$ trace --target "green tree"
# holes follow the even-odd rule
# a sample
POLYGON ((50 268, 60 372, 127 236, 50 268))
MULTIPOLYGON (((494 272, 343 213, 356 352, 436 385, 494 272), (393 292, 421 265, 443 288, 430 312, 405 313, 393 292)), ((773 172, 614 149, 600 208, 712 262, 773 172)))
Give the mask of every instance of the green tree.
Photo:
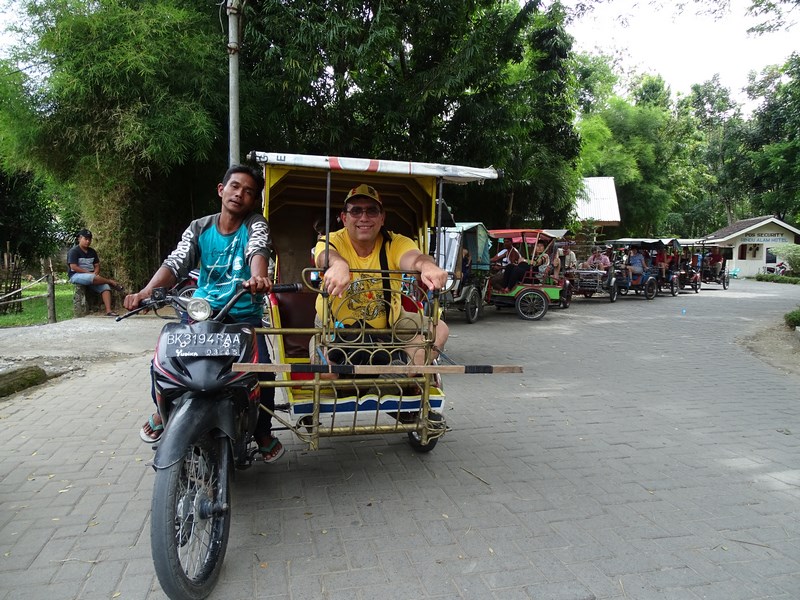
MULTIPOLYGON (((29 65, 24 72, 2 80, 2 97, 18 99, 17 103, 0 105, 0 122, 3 126, 2 151, 14 164, 56 176, 60 181, 70 182, 81 201, 82 216, 97 235, 97 246, 120 279, 142 282, 162 256, 154 256, 151 248, 159 248, 160 232, 179 229, 173 220, 185 221, 194 182, 206 182, 201 165, 217 155, 226 108, 226 57, 221 49, 223 33, 214 28, 213 5, 174 1, 125 1, 33 0, 22 3, 27 11, 25 44, 13 49, 14 65, 29 65)), ((6 63, 6 73, 15 69, 6 63)))
POLYGON ((800 55, 794 53, 780 69, 768 68, 763 71, 761 77, 753 80, 750 86, 751 97, 761 97, 762 101, 754 114, 749 139, 750 157, 753 167, 752 176, 752 186, 755 193, 752 202, 756 211, 765 214, 773 214, 784 220, 800 222, 800 121, 800 55))

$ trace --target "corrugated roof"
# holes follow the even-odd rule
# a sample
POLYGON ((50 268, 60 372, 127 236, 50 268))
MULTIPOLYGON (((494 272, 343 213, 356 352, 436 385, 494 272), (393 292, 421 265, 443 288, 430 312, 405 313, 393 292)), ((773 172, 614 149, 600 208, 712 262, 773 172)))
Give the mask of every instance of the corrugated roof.
POLYGON ((614 181, 614 177, 589 177, 583 179, 584 187, 583 192, 577 197, 576 208, 579 220, 593 219, 598 225, 618 225, 621 219, 614 181))

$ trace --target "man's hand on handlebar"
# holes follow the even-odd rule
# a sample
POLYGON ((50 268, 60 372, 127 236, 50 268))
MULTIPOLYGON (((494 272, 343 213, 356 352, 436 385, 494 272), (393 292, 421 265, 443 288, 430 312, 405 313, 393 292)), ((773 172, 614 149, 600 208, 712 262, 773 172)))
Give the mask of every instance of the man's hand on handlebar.
POLYGON ((127 295, 123 301, 123 305, 128 311, 134 310, 139 307, 142 300, 150 299, 151 293, 149 290, 144 289, 139 292, 127 295))
POLYGON ((251 294, 264 294, 269 293, 272 288, 272 284, 268 276, 253 275, 250 279, 242 284, 245 289, 249 290, 251 294))

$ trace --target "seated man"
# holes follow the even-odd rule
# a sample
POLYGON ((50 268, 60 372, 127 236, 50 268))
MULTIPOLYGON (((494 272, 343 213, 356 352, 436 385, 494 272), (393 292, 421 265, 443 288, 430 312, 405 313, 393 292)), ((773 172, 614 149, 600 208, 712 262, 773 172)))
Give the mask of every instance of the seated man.
POLYGON ((111 288, 123 292, 123 286, 115 280, 100 276, 100 262, 98 254, 91 246, 93 235, 88 229, 83 229, 78 232, 77 244, 69 250, 67 257, 69 282, 73 284, 86 286, 92 289, 100 295, 105 307, 106 316, 114 317, 118 316, 111 308, 111 288))
POLYGON ((722 269, 724 264, 724 258, 721 253, 719 247, 713 247, 711 254, 708 258, 708 264, 711 269, 714 278, 718 280, 722 269))
MULTIPOLYGON (((381 295, 385 279, 389 280, 393 290, 400 290, 400 276, 396 274, 383 278, 370 274, 355 274, 359 279, 354 282, 351 267, 358 270, 395 270, 420 273, 420 283, 430 290, 442 289, 448 280, 447 272, 438 267, 432 257, 421 252, 411 238, 387 231, 384 226, 385 214, 379 193, 371 186, 363 184, 349 190, 341 213, 342 229, 331 233, 327 265, 325 265, 325 241, 317 242, 316 265, 320 268, 326 268, 321 289, 331 296, 331 316, 346 325, 361 322, 373 328, 386 328, 405 319, 410 323, 419 323, 418 315, 404 312, 397 302, 393 301, 399 294, 393 294, 388 308, 381 295), (350 293, 344 298, 351 284, 362 291, 357 294, 350 293)), ((410 364, 423 365, 426 359, 424 349, 416 344, 420 341, 418 336, 408 342, 407 350, 410 364)), ((440 319, 435 330, 433 359, 443 349, 449 334, 448 326, 440 319)), ((316 304, 317 316, 316 325, 321 326, 325 300, 320 294, 316 304)))
POLYGON ((540 281, 546 276, 550 265, 550 259, 545 250, 545 246, 543 242, 538 242, 535 247, 534 258, 532 265, 525 261, 521 261, 511 269, 507 269, 504 279, 502 293, 509 293, 523 278, 528 271, 533 269, 534 277, 540 281))
POLYGON ((634 277, 642 275, 647 266, 646 260, 636 247, 631 247, 629 251, 628 257, 625 268, 629 278, 633 281, 634 277))
MULTIPOLYGON (((560 267, 564 272, 573 270, 577 268, 577 260, 574 251, 568 246, 558 249, 558 254, 561 263, 560 267)), ((557 280, 559 274, 557 271, 554 276, 557 280)))
MULTIPOLYGON (((505 287, 504 283, 507 273, 511 273, 514 267, 522 262, 522 256, 518 249, 514 247, 513 242, 511 238, 503 238, 503 247, 495 256, 490 259, 490 263, 494 266, 499 266, 503 269, 490 278, 490 283, 493 289, 499 290, 505 287)), ((527 269, 527 263, 525 265, 527 269)))
POLYGON ((609 257, 606 254, 602 253, 598 246, 594 246, 591 253, 586 262, 581 265, 585 268, 603 270, 607 271, 611 264, 609 257))

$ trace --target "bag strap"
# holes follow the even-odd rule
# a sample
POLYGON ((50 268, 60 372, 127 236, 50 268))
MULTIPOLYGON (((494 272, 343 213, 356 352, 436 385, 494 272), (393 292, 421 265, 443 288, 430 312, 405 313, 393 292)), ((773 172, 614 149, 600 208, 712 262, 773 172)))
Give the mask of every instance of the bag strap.
POLYGON ((391 310, 391 294, 389 290, 390 281, 388 276, 385 273, 388 269, 387 247, 391 240, 391 234, 385 228, 381 228, 381 232, 383 239, 379 255, 380 264, 382 272, 382 284, 384 301, 387 307, 387 326, 389 325, 389 321, 391 310))

